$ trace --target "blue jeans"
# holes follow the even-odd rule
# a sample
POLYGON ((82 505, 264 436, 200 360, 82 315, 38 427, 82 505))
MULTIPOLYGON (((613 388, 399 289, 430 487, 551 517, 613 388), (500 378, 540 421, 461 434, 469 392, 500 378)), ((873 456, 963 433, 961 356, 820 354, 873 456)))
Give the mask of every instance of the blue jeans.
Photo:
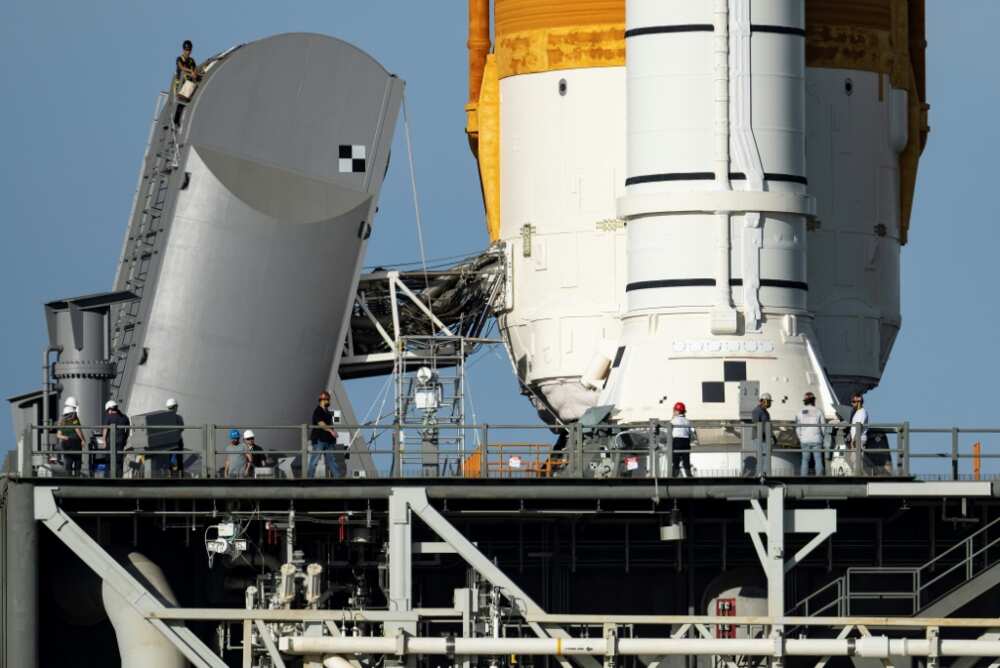
POLYGON ((346 462, 345 453, 338 444, 326 442, 312 441, 312 448, 313 452, 310 457, 307 473, 307 478, 314 478, 320 457, 323 457, 327 477, 342 478, 346 476, 346 462))
POLYGON ((821 442, 800 442, 801 450, 801 460, 800 475, 805 478, 808 474, 809 462, 815 455, 815 475, 822 476, 824 471, 822 444, 821 442))

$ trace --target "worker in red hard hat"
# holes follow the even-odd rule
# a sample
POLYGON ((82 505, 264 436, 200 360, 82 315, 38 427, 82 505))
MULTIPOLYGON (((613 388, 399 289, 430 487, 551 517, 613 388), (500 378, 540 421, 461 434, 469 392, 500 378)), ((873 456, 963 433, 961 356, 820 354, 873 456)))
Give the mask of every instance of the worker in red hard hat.
POLYGON ((673 416, 671 420, 672 430, 672 440, 673 462, 672 474, 675 476, 686 477, 693 475, 690 462, 691 441, 694 435, 694 430, 686 415, 686 405, 682 402, 676 402, 673 408, 673 416))

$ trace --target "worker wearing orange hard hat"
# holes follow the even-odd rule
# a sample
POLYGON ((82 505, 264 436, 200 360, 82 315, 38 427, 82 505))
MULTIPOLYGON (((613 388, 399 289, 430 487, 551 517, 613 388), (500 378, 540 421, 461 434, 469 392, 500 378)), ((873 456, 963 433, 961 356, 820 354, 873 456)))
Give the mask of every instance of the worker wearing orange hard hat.
POLYGON ((692 475, 690 460, 691 441, 694 435, 694 430, 686 415, 686 405, 682 402, 676 402, 673 408, 673 416, 671 420, 672 430, 672 440, 673 462, 672 474, 676 476, 685 477, 692 475))

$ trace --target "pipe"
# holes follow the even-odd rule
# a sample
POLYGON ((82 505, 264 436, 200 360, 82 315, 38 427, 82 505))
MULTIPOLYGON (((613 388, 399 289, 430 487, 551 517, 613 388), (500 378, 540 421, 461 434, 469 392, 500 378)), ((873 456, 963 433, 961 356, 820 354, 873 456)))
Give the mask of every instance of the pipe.
MULTIPOLYGON (((62 346, 47 346, 43 354, 43 389, 42 412, 42 425, 47 427, 50 419, 49 410, 50 396, 52 392, 52 386, 50 362, 50 355, 54 352, 58 353, 62 351, 62 346)), ((43 430, 40 440, 40 444, 44 450, 49 450, 50 440, 48 430, 43 430)), ((21 475, 29 475, 30 472, 21 471, 21 475)))
MULTIPOLYGON (((106 582, 102 582, 102 593, 105 609, 114 628, 118 644, 122 668, 186 668, 188 664, 183 655, 169 640, 140 614, 106 582)), ((151 590, 174 607, 178 605, 175 597, 161 569, 142 554, 133 551, 127 555, 125 567, 151 590)))
MULTIPOLYGON (((409 637, 402 639, 391 637, 317 637, 285 636, 279 639, 279 647, 282 652, 295 655, 324 654, 356 654, 459 655, 463 656, 516 654, 543 656, 605 655, 610 651, 606 638, 475 638, 409 637)), ((931 641, 926 639, 889 638, 884 636, 871 636, 855 639, 786 639, 782 648, 772 639, 744 639, 620 638, 613 648, 614 653, 627 656, 650 655, 729 655, 774 656, 780 653, 791 656, 856 656, 864 658, 925 657, 931 654, 931 641)), ((942 640, 937 654, 943 656, 1000 656, 1000 640, 942 640)))
MULTIPOLYGON (((715 186, 717 191, 731 191, 730 172, 730 149, 729 88, 730 84, 729 63, 729 0, 715 0, 714 18, 715 88, 715 186)), ((737 320, 731 297, 731 235, 730 212, 718 210, 715 214, 719 231, 716 276, 716 304, 711 317, 711 329, 713 334, 737 334, 737 320)))

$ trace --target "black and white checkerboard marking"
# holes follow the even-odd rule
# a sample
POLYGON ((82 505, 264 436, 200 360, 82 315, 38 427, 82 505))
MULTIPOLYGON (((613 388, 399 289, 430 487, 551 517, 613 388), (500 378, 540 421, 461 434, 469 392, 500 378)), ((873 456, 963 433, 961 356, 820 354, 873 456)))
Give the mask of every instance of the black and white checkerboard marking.
POLYGON ((339 145, 339 172, 344 173, 365 173, 366 151, 365 145, 339 145))
POLYGON ((725 403, 725 391, 726 383, 746 381, 747 377, 746 361, 733 361, 727 360, 723 362, 723 380, 719 381, 704 381, 702 384, 702 399, 703 403, 725 403))

